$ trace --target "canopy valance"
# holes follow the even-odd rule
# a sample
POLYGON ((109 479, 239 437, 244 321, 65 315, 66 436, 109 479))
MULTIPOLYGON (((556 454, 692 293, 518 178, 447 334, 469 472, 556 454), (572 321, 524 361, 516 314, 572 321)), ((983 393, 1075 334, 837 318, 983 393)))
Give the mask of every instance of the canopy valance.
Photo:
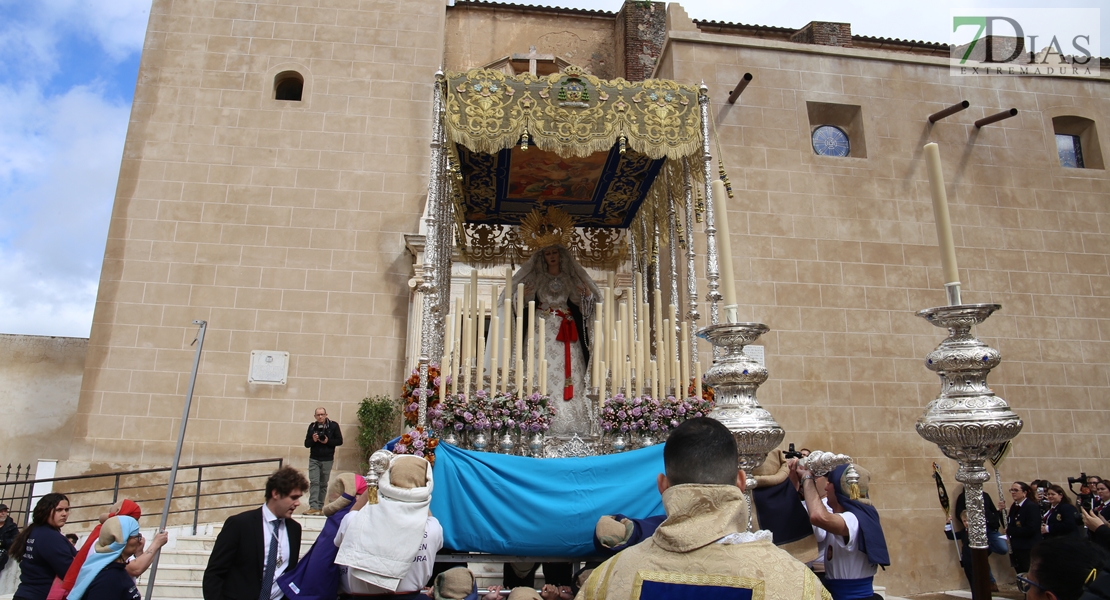
POLYGON ((500 71, 480 69, 447 75, 446 106, 447 141, 459 144, 475 152, 494 154, 524 142, 564 157, 585 157, 623 144, 650 159, 670 158, 677 159, 700 152, 702 148, 702 131, 697 88, 668 80, 627 81, 623 79, 602 80, 573 66, 541 78, 526 73, 512 77, 500 71))

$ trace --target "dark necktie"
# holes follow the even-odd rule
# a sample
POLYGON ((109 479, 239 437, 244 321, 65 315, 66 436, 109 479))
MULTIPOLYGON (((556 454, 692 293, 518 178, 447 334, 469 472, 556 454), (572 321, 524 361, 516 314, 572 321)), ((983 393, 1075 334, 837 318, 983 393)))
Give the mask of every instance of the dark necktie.
POLYGON ((284 519, 275 519, 273 527, 273 532, 265 565, 261 588, 259 596, 259 600, 270 600, 271 594, 277 562, 280 543, 279 536, 284 519))

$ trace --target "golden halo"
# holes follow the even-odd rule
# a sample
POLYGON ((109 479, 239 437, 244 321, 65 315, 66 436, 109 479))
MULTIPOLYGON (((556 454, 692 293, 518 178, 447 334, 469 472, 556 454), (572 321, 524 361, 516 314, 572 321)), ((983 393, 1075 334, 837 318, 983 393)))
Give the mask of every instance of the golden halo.
POLYGON ((537 250, 554 245, 560 245, 569 248, 573 237, 574 229, 574 219, 567 213, 557 208, 550 207, 543 213, 539 208, 535 208, 522 219, 519 229, 520 235, 524 244, 533 250, 537 250))

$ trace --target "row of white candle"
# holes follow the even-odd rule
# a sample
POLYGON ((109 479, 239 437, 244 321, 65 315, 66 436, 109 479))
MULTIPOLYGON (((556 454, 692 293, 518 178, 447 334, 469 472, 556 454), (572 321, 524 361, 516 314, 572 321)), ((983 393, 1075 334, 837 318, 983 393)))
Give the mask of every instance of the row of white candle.
MULTIPOLYGON (((598 390, 601 402, 622 390, 631 395, 649 392, 655 398, 672 393, 683 398, 691 372, 688 322, 679 319, 675 305, 667 305, 665 319, 661 291, 654 289, 653 302, 648 303, 641 273, 637 274, 634 287, 625 289, 621 303, 616 300, 617 289, 611 273, 595 312, 590 367, 592 385, 598 390), (653 313, 656 338, 655 357, 651 355, 649 341, 653 313), (636 322, 630 316, 632 302, 638 307, 636 322)), ((441 361, 440 396, 484 389, 487 376, 490 390, 503 392, 525 390, 547 395, 548 362, 543 351, 546 341, 545 319, 536 317, 535 301, 528 301, 528 336, 524 324, 524 285, 517 284, 515 319, 501 317, 513 314, 512 295, 505 294, 502 312, 498 313, 496 306, 502 287, 491 286, 489 304, 478 296, 477 271, 472 271, 469 283, 465 284, 462 297, 455 299, 454 310, 447 320, 446 343, 441 361), (492 313, 488 338, 484 326, 487 305, 492 313), (485 358, 488 343, 489 351, 488 374, 485 358), (512 349, 524 347, 524 351, 514 353, 512 349)), ((701 396, 701 362, 693 356, 695 396, 701 396)), ((506 291, 512 287, 512 272, 506 268, 506 291)))
MULTIPOLYGON (((670 393, 684 398, 690 373, 689 323, 679 318, 674 304, 667 305, 665 319, 661 291, 656 288, 650 305, 647 299, 642 275, 637 273, 634 287, 624 289, 624 301, 618 304, 612 273, 608 278, 608 285, 602 288, 602 301, 598 303, 593 328, 591 380, 599 392, 600 403, 622 390, 633 397, 647 392, 657 399, 670 393), (649 343, 652 313, 654 315, 655 353, 652 358, 649 343), (635 322, 631 317, 631 304, 638 306, 635 322)), ((696 397, 701 395, 701 362, 694 357, 696 397)))
MULTIPOLYGON (((455 299, 454 311, 448 316, 444 352, 441 362, 440 398, 446 397, 449 378, 451 394, 485 389, 485 382, 488 376, 490 391, 508 393, 510 373, 515 371, 513 390, 523 390, 527 381, 531 390, 546 395, 548 362, 542 354, 546 335, 545 319, 535 317, 535 301, 528 301, 529 335, 525 339, 524 328, 523 283, 517 286, 515 328, 512 319, 506 316, 502 324, 502 315, 512 315, 512 298, 506 294, 501 315, 496 310, 497 299, 501 292, 500 286, 491 286, 489 304, 491 316, 488 339, 485 330, 486 301, 478 297, 477 271, 472 271, 469 284, 464 284, 463 297, 455 299), (512 348, 521 348, 526 340, 528 345, 524 353, 517 352, 515 364, 509 367, 513 356, 512 348), (488 375, 485 357, 488 343, 489 349, 488 375)), ((511 271, 506 268, 506 290, 511 289, 511 271)))

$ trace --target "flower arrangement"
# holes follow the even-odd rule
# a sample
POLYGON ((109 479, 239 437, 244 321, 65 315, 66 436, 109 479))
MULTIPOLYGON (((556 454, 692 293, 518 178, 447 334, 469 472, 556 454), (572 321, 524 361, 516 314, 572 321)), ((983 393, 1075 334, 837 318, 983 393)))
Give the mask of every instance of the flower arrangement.
POLYGON ((510 420, 513 421, 522 434, 547 432, 556 410, 549 401, 549 396, 534 393, 514 399, 510 411, 510 420))
POLYGON ((402 435, 394 447, 393 453, 398 454, 409 454, 419 457, 424 458, 434 465, 435 461, 435 449, 438 445, 439 440, 434 434, 426 432, 420 427, 415 427, 414 429, 402 435))
MULTIPOLYGON (((418 416, 420 396, 417 390, 419 386, 419 369, 414 369, 404 383, 402 388, 401 399, 405 423, 414 428, 418 423, 418 416)), ((439 364, 429 364, 428 369, 428 378, 426 390, 429 410, 440 403, 439 393, 440 373, 439 364)))
POLYGON ((629 433, 640 432, 653 435, 662 435, 674 428, 687 419, 705 416, 713 407, 712 400, 692 398, 678 399, 671 395, 662 400, 648 396, 628 398, 620 392, 606 402, 600 413, 600 426, 604 433, 629 433))

